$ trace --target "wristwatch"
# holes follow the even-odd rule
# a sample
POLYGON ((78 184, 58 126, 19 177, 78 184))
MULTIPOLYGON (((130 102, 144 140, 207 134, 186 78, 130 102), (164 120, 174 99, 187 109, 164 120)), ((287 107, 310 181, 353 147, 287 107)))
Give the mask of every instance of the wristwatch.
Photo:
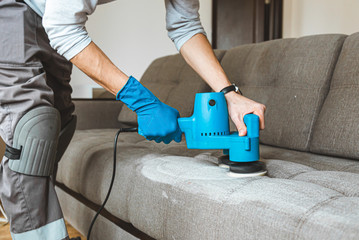
POLYGON ((234 82, 233 84, 227 87, 223 88, 220 92, 223 92, 225 94, 229 92, 233 91, 237 93, 241 93, 239 94, 243 95, 241 91, 238 86, 234 85, 236 84, 234 82))

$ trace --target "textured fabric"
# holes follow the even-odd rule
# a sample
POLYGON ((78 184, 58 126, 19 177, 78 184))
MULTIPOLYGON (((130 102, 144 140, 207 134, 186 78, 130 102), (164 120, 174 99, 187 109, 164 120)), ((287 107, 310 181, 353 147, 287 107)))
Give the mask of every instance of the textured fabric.
POLYGON ((275 172, 274 176, 279 177, 279 176, 277 171, 281 171, 282 168, 286 168, 286 174, 291 174, 283 178, 290 178, 290 175, 295 175, 302 172, 301 168, 305 169, 309 167, 311 169, 313 168, 322 171, 333 171, 354 173, 359 174, 359 164, 355 161, 342 158, 333 157, 322 155, 315 154, 307 152, 303 152, 274 147, 263 145, 262 144, 260 149, 261 153, 261 157, 268 159, 275 159, 281 161, 276 161, 278 166, 271 170, 275 172), (290 166, 286 166, 287 164, 291 165, 294 172, 292 173, 288 170, 290 166))
MULTIPOLYGON (((118 155, 117 175, 111 197, 106 208, 109 212, 123 220, 131 223, 140 230, 157 239, 237 239, 240 235, 240 239, 356 239, 359 233, 359 164, 355 161, 335 158, 265 146, 261 146, 262 157, 268 168, 268 176, 242 179, 236 179, 228 177, 225 170, 217 167, 217 157, 221 155, 220 151, 187 150, 185 142, 166 145, 149 142, 134 133, 127 133, 120 136, 118 155)), ((112 153, 113 137, 116 130, 95 130, 77 131, 71 145, 60 164, 60 169, 57 180, 98 205, 104 200, 112 171, 112 153)))
MULTIPOLYGON (((24 0, 39 16, 43 16, 45 9, 47 0, 24 0)), ((99 0, 93 1, 95 0, 88 0, 90 1, 99 4, 99 5, 102 4, 114 1, 115 0, 99 0)))
MULTIPOLYGON (((178 54, 157 59, 152 63, 146 71, 141 79, 141 83, 145 85, 159 100, 176 109, 179 111, 181 116, 188 117, 192 115, 195 95, 195 93, 202 92, 211 92, 210 88, 190 66, 188 66, 184 59, 178 54)), ((125 106, 124 106, 119 115, 118 120, 122 123, 136 125, 137 121, 136 118, 136 114, 125 106)), ((216 55, 219 60, 223 57, 224 51, 215 51, 216 55)))
MULTIPOLYGON (((40 106, 55 106, 61 114, 61 121, 64 125, 69 119, 74 108, 70 98, 71 90, 69 83, 72 65, 54 51, 50 46, 45 32, 41 25, 41 19, 24 2, 12 0, 2 0, 0 4, 0 97, 0 134, 5 143, 12 146, 14 130, 20 118, 30 110, 40 106)), ((41 229, 48 224, 63 218, 56 194, 52 183, 49 177, 37 177, 17 173, 9 169, 9 161, 8 157, 3 157, 0 167, 0 197, 10 221, 10 229, 14 236, 21 236, 25 232, 31 232, 31 237, 26 239, 51 239, 50 237, 39 235, 45 233, 41 229)), ((60 223, 62 229, 58 228, 62 235, 57 239, 61 239, 67 236, 65 225, 60 223)))
MULTIPOLYGON (((39 16, 43 17, 43 24, 49 37, 51 46, 55 49, 68 60, 75 56, 91 43, 91 39, 86 30, 85 25, 88 19, 88 15, 91 15, 95 10, 98 4, 110 2, 109 0, 64 0, 60 1, 56 0, 25 0, 27 4, 36 11, 39 16)), ((166 12, 166 25, 169 37, 173 40, 178 51, 183 44, 196 34, 206 34, 201 24, 198 11, 199 9, 199 0, 165 0, 166 12)))
POLYGON ((178 51, 186 42, 195 35, 201 33, 206 35, 201 23, 199 13, 199 0, 165 0, 166 14, 166 28, 168 32, 168 35, 175 45, 178 51))
POLYGON ((307 150, 312 129, 329 88, 330 79, 345 37, 344 35, 319 35, 292 39, 286 39, 241 46, 227 51, 221 63, 231 82, 235 82, 241 89, 244 95, 266 105, 267 109, 265 117, 266 127, 261 133, 261 141, 266 144, 300 150, 307 150))
MULTIPOLYGON (((60 189, 56 188, 57 193, 67 222, 83 235, 87 237, 88 230, 91 222, 96 212, 92 210, 77 200, 60 189)), ((91 234, 91 240, 118 240, 116 239, 124 240, 138 240, 138 239, 108 220, 100 215, 97 219, 96 223, 93 227, 91 234)))
POLYGON ((127 127, 126 125, 119 123, 117 119, 120 111, 123 105, 122 103, 114 100, 108 100, 80 99, 74 100, 75 110, 74 114, 78 117, 77 124, 77 129, 83 130, 86 129, 116 128, 127 127))
POLYGON ((345 41, 335 69, 331 83, 330 90, 322 108, 317 122, 315 126, 312 140, 310 150, 314 152, 351 158, 359 159, 359 123, 358 125, 359 116, 359 32, 348 37, 345 41))

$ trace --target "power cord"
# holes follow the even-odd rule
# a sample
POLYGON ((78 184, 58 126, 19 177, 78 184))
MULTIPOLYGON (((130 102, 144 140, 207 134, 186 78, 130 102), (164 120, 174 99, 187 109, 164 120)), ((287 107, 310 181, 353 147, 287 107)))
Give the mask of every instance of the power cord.
POLYGON ((120 128, 116 134, 114 142, 114 149, 113 166, 113 170, 112 177, 109 189, 106 197, 103 203, 97 212, 90 225, 87 236, 87 240, 90 240, 90 237, 93 226, 98 216, 104 208, 108 200, 112 190, 113 184, 115 179, 116 167, 116 163, 117 157, 116 159, 117 149, 117 144, 118 138, 121 132, 136 132, 139 130, 136 128, 120 128))

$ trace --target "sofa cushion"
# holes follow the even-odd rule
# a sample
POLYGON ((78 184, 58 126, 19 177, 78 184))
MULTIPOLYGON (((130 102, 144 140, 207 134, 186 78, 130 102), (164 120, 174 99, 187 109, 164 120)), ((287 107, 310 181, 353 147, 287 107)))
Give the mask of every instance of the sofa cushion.
MULTIPOLYGON (((89 228, 89 226, 97 211, 93 210, 72 196, 68 194, 60 188, 56 187, 55 189, 59 200, 61 204, 61 208, 63 212, 64 216, 66 216, 66 222, 70 224, 80 233, 84 236, 87 236, 89 228)), ((96 220, 96 224, 94 224, 91 233, 91 239, 110 240, 124 239, 125 240, 135 240, 146 239, 136 237, 130 233, 121 228, 115 223, 100 215, 96 220)))
POLYGON ((344 35, 319 35, 292 39, 284 39, 257 44, 245 45, 227 51, 221 63, 230 80, 240 86, 244 95, 266 105, 267 109, 265 117, 266 127, 261 133, 261 141, 266 144, 298 150, 308 150, 312 128, 329 88, 330 79, 345 37, 344 35))
MULTIPOLYGON (((156 239, 257 239, 265 237, 269 239, 356 239, 359 233, 359 164, 355 161, 293 151, 261 145, 261 155, 268 167, 268 176, 262 177, 235 179, 228 177, 225 170, 217 167, 217 156, 222 155, 220 151, 187 150, 184 140, 180 143, 160 144, 148 141, 134 133, 122 133, 120 137, 117 159, 117 175, 111 196, 106 209, 118 218, 131 223, 138 229, 156 239)), ((100 204, 105 198, 111 177, 112 168, 113 139, 116 129, 109 130, 77 130, 70 146, 60 162, 57 180, 96 204, 100 204)))
MULTIPOLYGON (((188 117, 193 113, 193 109, 195 94, 201 92, 210 92, 211 88, 207 85, 193 69, 188 65, 180 54, 175 54, 177 55, 168 56, 157 59, 153 61, 144 74, 141 79, 141 83, 152 91, 152 93, 156 96, 163 102, 178 110, 181 116, 188 117)), ((136 114, 125 106, 124 105, 119 115, 118 120, 123 123, 137 125, 136 114)), ((220 61, 226 51, 220 50, 216 50, 215 54, 220 61)))
POLYGON ((359 118, 359 32, 348 37, 345 41, 335 69, 331 83, 329 92, 319 116, 314 129, 310 150, 317 153, 341 156, 355 159, 359 159, 359 126, 358 122, 359 118))

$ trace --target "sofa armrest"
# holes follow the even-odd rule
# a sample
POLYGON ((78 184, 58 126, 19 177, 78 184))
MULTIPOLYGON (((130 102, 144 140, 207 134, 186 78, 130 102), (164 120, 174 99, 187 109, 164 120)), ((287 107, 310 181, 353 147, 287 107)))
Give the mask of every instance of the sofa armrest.
POLYGON ((123 127, 118 120, 118 115, 122 108, 123 104, 122 102, 111 99, 73 99, 73 103, 75 104, 75 110, 74 114, 77 115, 77 125, 76 129, 80 130, 89 129, 117 128, 123 127))

